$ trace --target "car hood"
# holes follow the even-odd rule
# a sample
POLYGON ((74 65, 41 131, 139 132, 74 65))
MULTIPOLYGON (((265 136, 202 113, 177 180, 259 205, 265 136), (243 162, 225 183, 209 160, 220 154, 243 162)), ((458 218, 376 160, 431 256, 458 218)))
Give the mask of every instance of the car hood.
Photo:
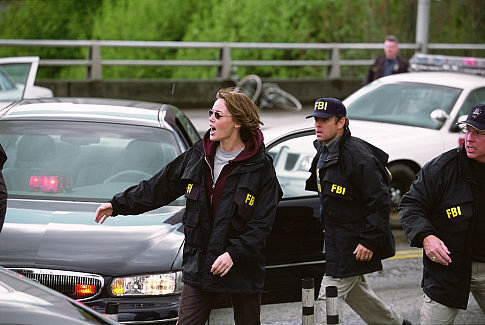
POLYGON ((181 219, 183 207, 169 206, 137 216, 118 216, 107 220, 101 225, 94 222, 95 211, 99 203, 17 200, 9 200, 5 223, 0 236, 0 265, 7 267, 25 267, 58 269, 116 276, 123 274, 134 274, 162 272, 181 268, 180 249, 183 243, 183 234, 181 230, 181 219))
POLYGON ((439 130, 403 125, 376 122, 350 119, 349 127, 352 135, 363 139, 385 151, 389 156, 389 162, 403 159, 417 161, 421 166, 426 162, 435 156, 436 150, 440 151, 446 150, 458 145, 458 133, 455 141, 448 142, 443 139, 439 130), (431 151, 430 148, 437 148, 431 151))

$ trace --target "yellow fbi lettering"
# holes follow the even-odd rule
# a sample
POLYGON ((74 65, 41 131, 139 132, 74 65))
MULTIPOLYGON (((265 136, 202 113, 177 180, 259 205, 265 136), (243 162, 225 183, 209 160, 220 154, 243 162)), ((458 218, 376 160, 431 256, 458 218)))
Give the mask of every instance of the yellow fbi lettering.
POLYGON ((191 192, 193 185, 194 184, 188 184, 186 188, 186 193, 189 194, 191 192))
POLYGON ((327 108, 327 102, 316 102, 314 106, 314 110, 326 110, 327 108))
POLYGON ((249 206, 253 206, 254 204, 255 198, 256 197, 250 194, 247 194, 245 201, 245 204, 246 202, 249 206))
POLYGON ((346 188, 336 184, 332 184, 331 188, 331 192, 334 193, 339 194, 343 196, 345 195, 346 188))
POLYGON ((451 207, 453 208, 446 209, 446 213, 448 218, 449 219, 462 215, 461 209, 460 206, 455 206, 457 207, 451 207))

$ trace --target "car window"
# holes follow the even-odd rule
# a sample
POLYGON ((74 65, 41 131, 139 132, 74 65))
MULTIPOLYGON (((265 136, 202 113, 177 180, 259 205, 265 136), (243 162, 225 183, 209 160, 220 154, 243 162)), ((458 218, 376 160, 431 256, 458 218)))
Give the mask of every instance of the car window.
POLYGON ((434 129, 441 127, 439 123, 431 119, 430 115, 433 110, 440 109, 449 114, 462 90, 456 88, 426 84, 401 82, 403 83, 384 84, 376 83, 375 87, 366 87, 368 90, 364 95, 352 97, 350 101, 346 103, 348 115, 351 120, 355 119, 366 120, 423 127, 434 129))
POLYGON ((469 112, 472 107, 478 104, 485 104, 485 88, 480 88, 471 92, 465 101, 459 112, 458 116, 464 115, 468 115, 469 112))
POLYGON ((186 145, 191 146, 200 139, 200 137, 196 129, 192 123, 181 111, 177 111, 176 114, 176 122, 181 132, 183 132, 185 135, 184 139, 190 140, 190 142, 186 145))
POLYGON ((152 176, 181 153, 172 131, 158 128, 100 123, 45 121, 3 121, 0 125, 0 141, 8 156, 3 172, 10 197, 91 201, 105 201, 126 188, 152 176))
POLYGON ((29 74, 30 73, 31 65, 30 63, 20 63, 16 64, 3 64, 0 68, 0 100, 10 100, 8 101, 18 100, 22 98, 29 74))
POLYGON ((277 143, 269 146, 268 153, 272 156, 275 169, 277 176, 283 191, 283 197, 299 197, 311 195, 316 193, 305 190, 305 183, 310 175, 309 171, 311 163, 316 151, 313 145, 315 138, 315 134, 300 134, 292 137, 285 138, 277 143))

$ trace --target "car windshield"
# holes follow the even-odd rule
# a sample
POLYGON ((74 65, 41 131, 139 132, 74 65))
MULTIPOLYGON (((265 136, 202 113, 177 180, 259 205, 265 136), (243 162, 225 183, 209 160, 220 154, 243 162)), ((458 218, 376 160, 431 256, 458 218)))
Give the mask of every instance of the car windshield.
POLYGON ((149 178, 180 154, 180 150, 171 131, 160 128, 101 123, 48 121, 3 121, 0 125, 0 141, 8 156, 3 172, 10 198, 56 199, 63 200, 103 202, 110 199, 113 195, 142 180, 149 178))
POLYGON ((15 64, 4 64, 0 66, 0 100, 5 101, 13 101, 17 100, 22 99, 25 87, 30 71, 31 67, 31 63, 19 63, 15 64))
POLYGON ((462 89, 421 83, 414 83, 406 82, 387 84, 376 82, 361 90, 366 93, 356 96, 350 96, 346 104, 350 120, 356 119, 414 126, 436 129, 441 127, 440 123, 431 119, 431 112, 437 109, 442 110, 448 114, 450 113, 462 89))

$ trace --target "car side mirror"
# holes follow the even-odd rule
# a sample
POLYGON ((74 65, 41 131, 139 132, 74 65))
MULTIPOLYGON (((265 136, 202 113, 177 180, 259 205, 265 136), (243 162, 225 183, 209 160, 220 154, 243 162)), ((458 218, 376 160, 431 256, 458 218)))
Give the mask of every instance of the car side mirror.
POLYGON ((434 109, 430 114, 431 119, 439 125, 440 128, 446 121, 449 117, 449 116, 444 110, 440 109, 434 109))

